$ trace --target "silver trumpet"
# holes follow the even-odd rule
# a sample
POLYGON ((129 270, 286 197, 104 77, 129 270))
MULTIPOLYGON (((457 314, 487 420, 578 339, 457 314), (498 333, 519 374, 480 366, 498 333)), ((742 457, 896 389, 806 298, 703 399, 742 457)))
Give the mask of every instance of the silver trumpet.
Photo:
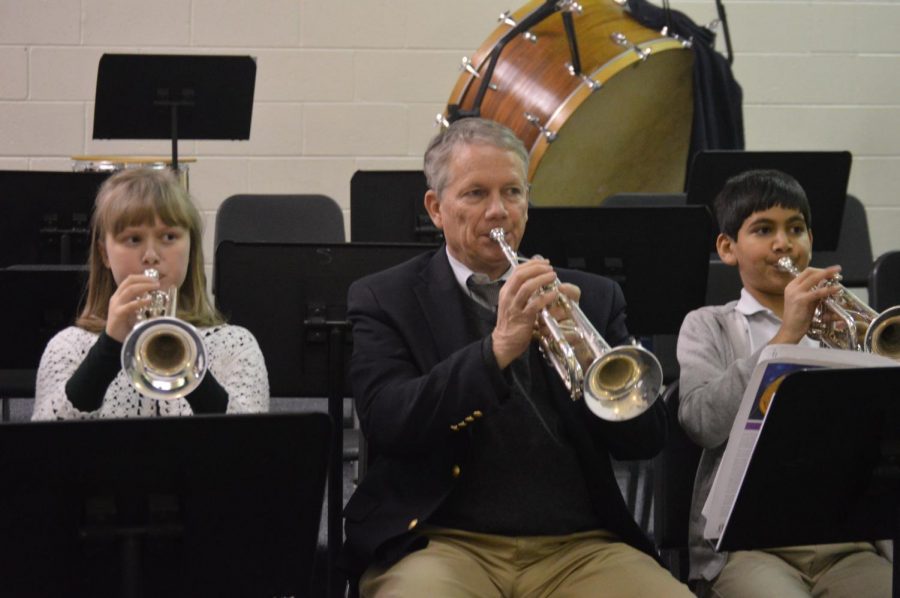
MULTIPOLYGON (((611 347, 597 331, 576 303, 560 292, 558 302, 567 316, 559 321, 551 315, 549 309, 544 308, 539 317, 544 332, 535 332, 542 354, 559 375, 573 400, 585 399, 588 408, 599 418, 610 421, 622 421, 632 419, 647 410, 658 397, 662 381, 662 369, 657 359, 651 352, 637 345, 611 347)), ((505 239, 505 230, 496 227, 490 233, 491 238, 499 244, 513 268, 526 259, 517 256, 505 239)), ((557 288, 561 282, 557 279, 550 288, 557 288)))
MULTIPOLYGON (((887 309, 879 314, 840 283, 841 277, 837 276, 824 281, 823 285, 840 287, 840 292, 822 301, 816 309, 807 336, 830 348, 870 352, 900 361, 900 306, 895 306, 887 309)), ((777 263, 778 269, 795 277, 801 272, 789 257, 781 257, 777 263)))
MULTIPOLYGON (((201 338, 195 327, 175 316, 177 309, 177 289, 173 286, 166 292, 159 290, 148 293, 152 303, 139 311, 136 324, 124 341, 121 356, 122 367, 137 390, 146 397, 161 400, 169 400, 181 398, 193 391, 201 382, 207 370, 207 355, 201 338)), ((154 269, 146 269, 144 275, 158 280, 160 274, 154 269)))

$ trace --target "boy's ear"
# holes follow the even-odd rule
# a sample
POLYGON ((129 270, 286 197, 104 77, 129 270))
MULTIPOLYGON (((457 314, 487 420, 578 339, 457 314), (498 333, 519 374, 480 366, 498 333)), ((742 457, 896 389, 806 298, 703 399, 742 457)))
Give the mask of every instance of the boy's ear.
POLYGON ((737 266, 737 259, 734 253, 734 246, 735 240, 723 233, 720 233, 716 240, 716 248, 719 256, 723 263, 732 266, 737 266))

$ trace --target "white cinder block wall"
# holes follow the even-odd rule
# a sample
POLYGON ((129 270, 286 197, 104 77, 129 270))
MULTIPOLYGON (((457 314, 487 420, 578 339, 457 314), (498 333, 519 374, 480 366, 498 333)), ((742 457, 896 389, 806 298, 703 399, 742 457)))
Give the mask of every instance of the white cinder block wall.
MULTIPOLYGON (((191 188, 207 220, 206 257, 211 260, 212 227, 218 205, 231 194, 243 192, 283 193, 296 192, 325 193, 340 202, 349 223, 349 180, 355 169, 420 169, 422 150, 433 132, 433 116, 443 109, 456 80, 461 56, 472 53, 495 27, 498 13, 520 6, 505 0, 53 0, 0 0, 0 169, 68 170, 71 156, 81 154, 128 155, 169 154, 168 142, 96 141, 91 138, 97 64, 102 53, 213 53, 248 54, 258 58, 258 70, 251 139, 245 142, 180 142, 180 155, 198 157, 190 172, 191 188)), ((850 150, 855 155, 849 191, 861 198, 867 208, 875 255, 900 247, 900 37, 900 2, 896 0, 725 0, 736 54, 735 73, 745 92, 745 130, 748 149, 850 150)), ((671 4, 702 24, 716 18, 714 0, 672 0, 671 4)))

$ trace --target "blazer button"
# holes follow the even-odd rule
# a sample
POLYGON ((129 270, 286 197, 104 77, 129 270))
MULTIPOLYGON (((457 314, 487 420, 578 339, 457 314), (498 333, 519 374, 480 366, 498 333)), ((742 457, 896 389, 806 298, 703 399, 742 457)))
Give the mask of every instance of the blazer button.
POLYGON ((467 424, 465 421, 462 421, 457 424, 459 428, 465 428, 467 424))
POLYGON ((415 518, 409 522, 408 526, 408 530, 412 531, 417 525, 418 524, 418 520, 419 519, 415 518))
POLYGON ((452 475, 454 478, 458 478, 461 474, 461 470, 459 466, 454 464, 451 470, 452 475))
POLYGON ((474 417, 472 416, 467 416, 465 419, 466 423, 470 423, 474 422, 474 417))
POLYGON ((450 429, 455 432, 456 432, 459 430, 459 426, 456 424, 452 424, 451 426, 450 424, 450 429))
POLYGON ((472 415, 476 418, 478 418, 482 417, 483 413, 479 410, 475 410, 472 415))

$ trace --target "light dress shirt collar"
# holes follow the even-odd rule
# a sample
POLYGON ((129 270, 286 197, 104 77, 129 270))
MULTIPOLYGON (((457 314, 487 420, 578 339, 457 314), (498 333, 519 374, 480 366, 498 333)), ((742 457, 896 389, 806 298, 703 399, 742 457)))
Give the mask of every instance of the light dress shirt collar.
MULTIPOLYGON (((746 323, 746 328, 750 341, 750 350, 751 354, 767 344, 777 333, 782 323, 781 319, 768 308, 762 305, 746 288, 742 288, 741 297, 736 305, 735 310, 744 316, 746 323)), ((819 342, 805 336, 797 345, 819 347, 819 342)))
MULTIPOLYGON (((476 273, 449 253, 449 248, 446 248, 447 256, 455 278, 459 286, 467 296, 471 297, 481 304, 483 302, 473 294, 468 286, 467 282, 470 276, 474 274, 484 277, 484 282, 490 282, 489 277, 480 273, 476 273)), ((499 278, 505 281, 512 273, 512 266, 499 278)))

